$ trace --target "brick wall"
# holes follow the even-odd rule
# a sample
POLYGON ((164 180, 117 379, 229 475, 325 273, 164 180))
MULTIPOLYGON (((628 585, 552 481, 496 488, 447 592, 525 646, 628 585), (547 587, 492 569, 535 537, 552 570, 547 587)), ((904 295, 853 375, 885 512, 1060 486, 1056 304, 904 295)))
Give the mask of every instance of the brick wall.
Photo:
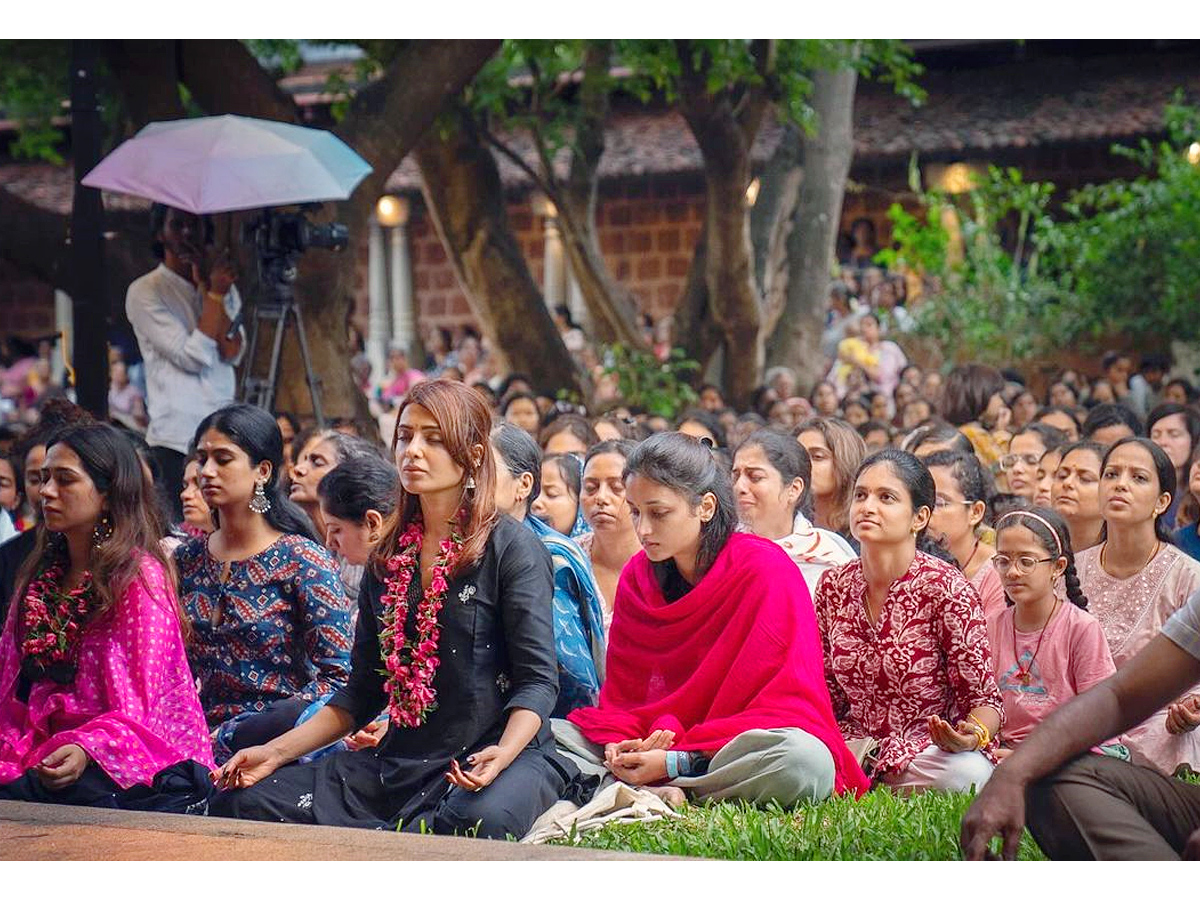
MULTIPOLYGON (((703 218, 703 189, 696 179, 662 178, 607 184, 602 189, 597 208, 598 240, 612 276, 632 292, 640 309, 656 319, 674 311, 682 292, 703 218)), ((448 256, 423 206, 415 201, 408 230, 415 291, 422 323, 448 327, 474 321, 448 256)), ((529 197, 511 200, 507 211, 512 229, 535 281, 542 287, 544 276, 544 220, 535 215, 529 197)), ((365 333, 367 319, 366 250, 360 252, 362 274, 357 281, 355 318, 365 333)))
POLYGON ((0 335, 18 335, 29 337, 46 334, 55 330, 54 291, 50 285, 22 272, 6 260, 0 258, 0 335))

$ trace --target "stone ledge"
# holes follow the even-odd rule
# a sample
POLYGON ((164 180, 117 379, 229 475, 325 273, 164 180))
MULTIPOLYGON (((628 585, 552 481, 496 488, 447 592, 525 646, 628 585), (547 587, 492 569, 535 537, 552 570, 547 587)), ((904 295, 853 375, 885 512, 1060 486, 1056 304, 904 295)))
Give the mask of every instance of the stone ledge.
POLYGON ((171 861, 392 860, 472 861, 479 860, 651 860, 665 857, 440 836, 392 833, 350 828, 267 823, 147 812, 131 812, 0 800, 0 860, 167 860, 171 861))

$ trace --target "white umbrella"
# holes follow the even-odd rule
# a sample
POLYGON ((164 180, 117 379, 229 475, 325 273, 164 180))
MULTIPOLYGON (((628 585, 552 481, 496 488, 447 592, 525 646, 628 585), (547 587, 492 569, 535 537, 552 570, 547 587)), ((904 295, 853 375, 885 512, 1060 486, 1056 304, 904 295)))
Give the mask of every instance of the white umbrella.
POLYGON ((351 191, 372 169, 357 153, 328 131, 259 119, 228 115, 151 123, 118 147, 81 180, 84 186, 144 197, 197 215, 349 198, 351 191))

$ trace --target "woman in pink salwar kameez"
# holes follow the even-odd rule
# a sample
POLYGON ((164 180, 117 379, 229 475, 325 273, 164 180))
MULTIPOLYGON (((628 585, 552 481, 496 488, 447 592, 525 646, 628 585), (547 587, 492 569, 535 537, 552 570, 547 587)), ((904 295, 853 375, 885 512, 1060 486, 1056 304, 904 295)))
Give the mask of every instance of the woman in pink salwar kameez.
POLYGON ((208 771, 214 766, 207 730, 184 649, 178 605, 168 564, 161 553, 149 490, 132 444, 110 425, 85 425, 68 430, 48 450, 42 473, 43 526, 34 551, 21 574, 0 642, 0 798, 160 811, 205 812, 209 790, 208 771))

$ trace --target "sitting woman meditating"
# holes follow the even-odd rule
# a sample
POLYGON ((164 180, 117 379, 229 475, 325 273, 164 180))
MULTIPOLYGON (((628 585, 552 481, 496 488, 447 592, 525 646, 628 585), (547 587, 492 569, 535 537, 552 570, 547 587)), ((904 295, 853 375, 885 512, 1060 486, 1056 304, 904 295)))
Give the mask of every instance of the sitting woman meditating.
POLYGON ((336 563, 326 549, 315 542, 307 515, 280 494, 278 483, 282 459, 282 436, 273 416, 260 408, 236 403, 210 414, 198 427, 195 442, 202 491, 217 527, 211 534, 186 541, 175 550, 182 605, 194 631, 188 650, 219 763, 239 749, 266 741, 290 729, 309 707, 343 686, 348 676, 351 639, 350 607, 340 582, 336 563))
POLYGON ((153 485, 146 480, 132 444, 109 424, 72 426, 50 441, 40 470, 42 518, 34 551, 18 575, 18 589, 0 641, 0 799, 203 814, 210 789, 208 774, 214 763, 203 716, 184 650, 180 613, 168 564, 150 514, 153 485))
POLYGON ((630 515, 623 476, 626 461, 638 444, 630 440, 602 441, 590 449, 585 460, 580 505, 591 531, 578 537, 577 542, 590 559, 604 606, 604 624, 606 633, 611 624, 613 604, 618 582, 625 565, 638 552, 640 547, 630 515))
POLYGON ((307 722, 267 743, 238 752, 218 773, 213 814, 259 820, 471 834, 486 838, 521 837, 578 774, 571 763, 556 756, 548 719, 558 694, 551 605, 553 578, 550 556, 529 529, 495 511, 495 468, 489 441, 491 414, 479 393, 456 381, 428 380, 412 386, 399 410, 394 446, 401 477, 396 509, 363 581, 350 682, 307 722), (310 764, 286 765, 372 721, 386 708, 391 720, 385 737, 374 750, 329 754, 310 764))
POLYGON ((322 514, 318 489, 322 478, 344 464, 368 459, 381 460, 381 454, 374 444, 362 438, 327 428, 312 434, 304 439, 291 470, 288 496, 310 519, 317 538, 334 552, 339 574, 351 610, 356 603, 363 573, 363 563, 354 563, 337 553, 329 544, 326 523, 322 514))
POLYGON ((1116 671, 1101 625, 1089 613, 1076 571, 1066 523, 1052 509, 1036 508, 1012 510, 997 521, 997 553, 990 559, 1012 604, 988 616, 988 634, 995 672, 1004 704, 1004 723, 996 756, 1007 757, 1054 708, 1097 684, 1116 671), (1062 579, 1068 603, 1060 598, 1056 586, 1062 579))
POLYGON ((618 585, 607 659, 607 675, 597 706, 581 708, 555 723, 556 738, 593 772, 607 770, 619 781, 654 787, 676 803, 686 794, 701 799, 736 799, 789 806, 803 799, 824 799, 834 792, 866 790, 867 781, 838 731, 825 684, 815 618, 800 571, 776 544, 753 535, 735 533, 735 507, 727 473, 704 443, 681 433, 663 433, 643 441, 629 456, 625 470, 627 499, 643 549, 626 565, 618 585))
POLYGON ((993 672, 984 617, 978 594, 957 567, 918 549, 935 503, 936 489, 932 475, 921 461, 905 451, 885 449, 868 458, 859 469, 851 499, 850 526, 861 545, 861 557, 828 573, 821 579, 816 598, 828 684, 842 732, 848 740, 877 742, 872 778, 895 789, 964 791, 985 784, 994 766, 989 754, 1002 721, 1002 702, 993 672))
MULTIPOLYGON (((382 538, 388 520, 394 511, 398 484, 398 474, 394 466, 373 454, 327 471, 318 484, 320 514, 325 527, 325 544, 345 566, 354 566, 362 573, 382 538)), ((386 732, 387 718, 382 715, 345 741, 352 750, 376 745, 386 732)))
POLYGON ((583 464, 581 458, 572 453, 546 454, 542 460, 539 492, 534 496, 531 507, 532 514, 561 534, 577 540, 590 533, 581 504, 581 483, 583 464))
POLYGON ((855 555, 843 538, 832 532, 813 526, 801 510, 808 498, 811 479, 811 463, 804 447, 789 436, 766 428, 754 432, 739 445, 733 460, 732 479, 739 523, 744 530, 777 542, 788 554, 804 576, 810 599, 819 580, 824 571, 854 559, 855 555))
POLYGON ((559 677, 559 695, 552 715, 560 718, 577 707, 595 705, 604 673, 605 645, 602 602, 590 562, 576 543, 530 513, 531 500, 540 490, 541 451, 526 431, 509 423, 503 423, 492 430, 491 441, 496 463, 496 504, 498 510, 525 524, 539 539, 550 553, 554 566, 553 618, 559 677))

